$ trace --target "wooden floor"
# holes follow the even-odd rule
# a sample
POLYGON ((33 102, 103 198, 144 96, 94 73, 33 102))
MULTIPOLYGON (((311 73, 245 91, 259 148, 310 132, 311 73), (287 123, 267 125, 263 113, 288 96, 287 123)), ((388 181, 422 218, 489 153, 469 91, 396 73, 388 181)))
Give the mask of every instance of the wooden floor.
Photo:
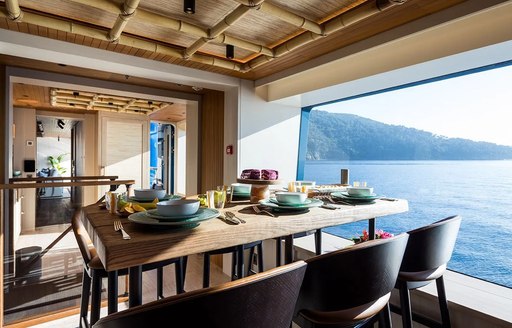
MULTIPOLYGON (((40 317, 16 322, 6 326, 11 328, 24 327, 78 327, 78 308, 74 307, 67 307, 40 317)), ((202 288, 202 280, 203 268, 202 255, 190 255, 188 261, 185 284, 185 290, 189 291, 202 288)), ((156 299, 156 270, 143 273, 143 303, 152 301, 156 299)), ((174 272, 174 264, 164 268, 164 296, 171 296, 176 294, 174 272)), ((226 282, 230 280, 229 276, 225 275, 218 266, 211 265, 211 285, 213 286, 226 282)), ((124 277, 119 277, 119 292, 123 295, 125 283, 124 277)), ((127 302, 120 302, 119 309, 127 308, 127 302)), ((106 315, 106 308, 102 308, 102 315, 106 315)), ((103 286, 106 287, 106 279, 103 286)), ((102 296, 106 299, 106 293, 102 296)))

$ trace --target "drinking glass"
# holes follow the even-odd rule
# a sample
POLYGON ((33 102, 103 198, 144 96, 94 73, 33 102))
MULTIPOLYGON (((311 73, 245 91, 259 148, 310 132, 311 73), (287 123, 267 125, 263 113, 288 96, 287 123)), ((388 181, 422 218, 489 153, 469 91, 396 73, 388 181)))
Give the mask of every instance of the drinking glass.
POLYGON ((224 208, 225 202, 226 202, 227 194, 226 190, 208 190, 206 194, 207 196, 207 203, 209 208, 221 209, 224 208))

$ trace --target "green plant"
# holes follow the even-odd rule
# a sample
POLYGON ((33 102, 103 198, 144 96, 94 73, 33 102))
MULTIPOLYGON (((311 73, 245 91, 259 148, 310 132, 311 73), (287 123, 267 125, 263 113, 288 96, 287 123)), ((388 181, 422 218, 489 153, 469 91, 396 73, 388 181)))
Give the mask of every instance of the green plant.
POLYGON ((48 161, 52 168, 53 168, 62 175, 62 174, 66 173, 67 169, 63 167, 62 168, 61 163, 63 159, 68 153, 64 153, 56 157, 52 156, 48 156, 48 161))

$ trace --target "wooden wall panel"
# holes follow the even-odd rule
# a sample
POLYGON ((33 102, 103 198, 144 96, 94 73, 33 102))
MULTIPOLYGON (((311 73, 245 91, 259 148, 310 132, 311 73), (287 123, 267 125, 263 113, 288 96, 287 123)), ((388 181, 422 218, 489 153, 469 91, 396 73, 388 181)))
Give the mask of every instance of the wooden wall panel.
POLYGON ((201 146, 201 180, 200 191, 204 193, 206 190, 213 189, 217 186, 223 184, 223 167, 224 137, 224 92, 218 91, 209 91, 204 94, 201 109, 201 146))
MULTIPOLYGON (((6 136, 9 130, 7 127, 7 113, 8 109, 6 100, 7 96, 7 89, 5 84, 6 80, 5 75, 5 66, 0 64, 0 121, 2 125, 0 131, 2 131, 0 134, 0 184, 4 184, 8 182, 7 177, 5 164, 7 161, 6 136)), ((3 203, 4 199, 3 196, 4 190, 0 190, 0 290, 2 290, 0 294, 0 327, 3 327, 4 298, 3 294, 3 281, 4 273, 3 275, 4 259, 4 208, 3 203)))

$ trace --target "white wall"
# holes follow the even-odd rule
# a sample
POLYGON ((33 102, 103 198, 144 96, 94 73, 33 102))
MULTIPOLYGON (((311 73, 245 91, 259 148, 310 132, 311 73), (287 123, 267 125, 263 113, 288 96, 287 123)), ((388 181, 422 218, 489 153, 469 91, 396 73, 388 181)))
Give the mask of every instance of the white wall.
MULTIPOLYGON (((13 141, 13 169, 22 171, 22 176, 25 177, 29 174, 32 174, 35 178, 35 173, 27 173, 23 171, 23 161, 26 159, 36 159, 36 113, 35 109, 23 108, 14 108, 13 113, 13 121, 15 125, 15 135, 13 141), (33 145, 27 145, 27 141, 31 141, 33 145)), ((14 192, 14 212, 13 214, 14 246, 19 235, 23 231, 35 229, 35 215, 36 189, 24 189, 14 192)))
POLYGON ((253 168, 260 169, 275 169, 279 171, 279 177, 283 182, 295 180, 296 178, 300 120, 301 108, 297 102, 284 104, 275 102, 271 103, 267 102, 254 92, 253 82, 244 80, 241 84, 239 162, 238 175, 245 169, 253 168))
POLYGON ((185 195, 194 195, 198 193, 198 187, 199 167, 198 163, 199 157, 199 110, 197 102, 188 102, 186 109, 187 116, 186 119, 186 168, 185 195))
POLYGON ((187 150, 186 121, 181 121, 176 124, 176 133, 175 131, 176 139, 175 144, 176 142, 175 158, 176 158, 174 175, 175 173, 175 193, 186 195, 186 154, 187 150))
POLYGON ((37 137, 37 150, 36 169, 39 171, 44 168, 52 168, 48 160, 49 155, 55 158, 63 154, 67 154, 63 158, 61 162, 61 167, 65 168, 66 172, 61 175, 66 176, 71 176, 71 138, 62 137, 58 138, 54 137, 37 137))

